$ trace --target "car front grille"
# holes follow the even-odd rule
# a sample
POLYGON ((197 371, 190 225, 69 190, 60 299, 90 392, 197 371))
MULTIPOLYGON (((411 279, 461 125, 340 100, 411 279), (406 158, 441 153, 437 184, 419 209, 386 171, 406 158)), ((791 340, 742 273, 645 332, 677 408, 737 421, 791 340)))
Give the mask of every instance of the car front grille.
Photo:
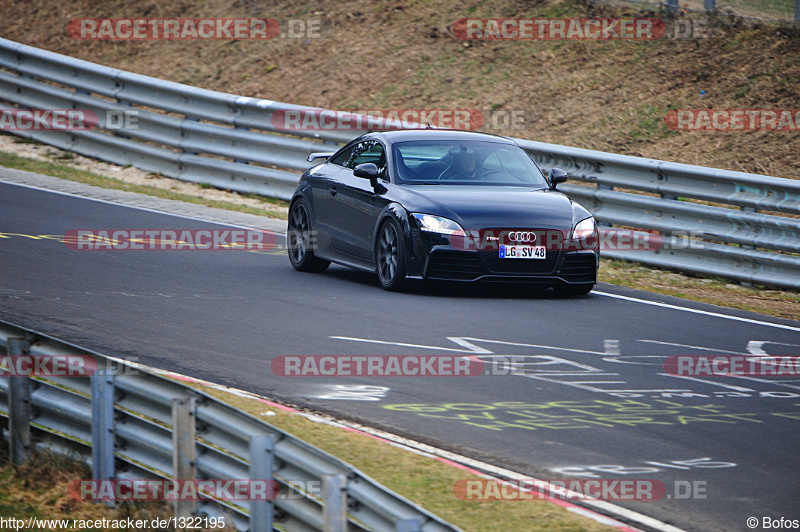
POLYGON ((476 253, 472 252, 452 251, 441 250, 433 252, 429 262, 427 277, 432 278, 462 280, 469 280, 478 278, 481 274, 481 266, 480 261, 476 253))
POLYGON ((562 246, 563 233, 555 229, 531 228, 494 228, 481 230, 481 242, 487 245, 480 252, 481 259, 489 273, 504 275, 545 275, 553 273, 559 260, 560 250, 562 246), (508 233, 518 231, 535 233, 537 237, 535 241, 517 243, 532 245, 543 245, 547 247, 545 259, 508 259, 499 257, 499 245, 512 243, 507 239, 508 233), (488 235, 495 236, 494 242, 488 239, 488 235))

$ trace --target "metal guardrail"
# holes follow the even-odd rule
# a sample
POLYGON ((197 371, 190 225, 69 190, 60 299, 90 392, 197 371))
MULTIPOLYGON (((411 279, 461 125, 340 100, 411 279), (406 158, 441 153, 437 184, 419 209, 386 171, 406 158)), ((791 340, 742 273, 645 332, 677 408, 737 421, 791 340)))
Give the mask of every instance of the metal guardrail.
POLYGON ((196 389, 116 359, 112 359, 5 322, 0 322, 0 356, 63 357, 91 357, 98 369, 90 376, 33 377, 0 375, 0 416, 9 419, 8 433, 12 462, 21 463, 34 448, 44 448, 82 458, 91 465, 94 479, 164 479, 199 480, 254 479, 278 482, 281 495, 270 501, 231 501, 207 497, 198 502, 184 501, 176 503, 175 514, 220 517, 237 530, 260 532, 276 530, 339 532, 361 530, 404 532, 453 532, 461 530, 380 485, 345 462, 289 434, 196 389))
POLYGON ((600 224, 623 226, 660 232, 665 242, 659 249, 605 249, 601 252, 606 256, 707 275, 726 277, 743 281, 792 288, 800 287, 800 217, 800 181, 628 156, 516 139, 542 169, 561 168, 582 185, 563 184, 559 189, 591 211, 600 224))
MULTIPOLYGON (((96 112, 100 120, 98 129, 82 131, 18 131, 14 133, 88 156, 184 180, 209 184, 217 187, 290 199, 300 172, 311 166, 306 160, 308 153, 333 150, 364 131, 285 131, 271 123, 274 112, 314 110, 312 108, 206 90, 112 68, 0 39, 0 100, 21 108, 60 109, 88 109, 96 112), (105 126, 108 113, 122 113, 136 109, 139 127, 113 131, 105 126)), ((560 190, 584 204, 602 224, 660 231, 666 245, 656 250, 604 250, 604 255, 652 265, 782 287, 800 288, 800 218, 800 181, 627 156, 525 140, 515 139, 545 170, 556 166, 568 171, 572 179, 591 186, 561 185, 560 190)))
POLYGON ((790 23, 800 23, 800 0, 646 0, 600 0, 604 3, 614 4, 620 2, 643 5, 649 7, 663 8, 669 16, 674 16, 680 13, 702 12, 712 15, 731 15, 748 19, 790 23))

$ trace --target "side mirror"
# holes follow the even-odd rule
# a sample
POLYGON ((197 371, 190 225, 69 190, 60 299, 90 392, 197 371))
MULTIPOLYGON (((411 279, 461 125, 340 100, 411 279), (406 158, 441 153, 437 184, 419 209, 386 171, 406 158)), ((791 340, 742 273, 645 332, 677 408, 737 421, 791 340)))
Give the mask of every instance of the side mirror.
POLYGON ((377 166, 373 163, 364 163, 356 166, 353 173, 357 177, 366 178, 372 180, 377 178, 379 173, 377 166))
POLYGON ((558 168, 552 168, 548 173, 548 181, 549 179, 551 189, 556 189, 557 183, 562 183, 568 180, 568 175, 565 171, 558 168))
POLYGON ((333 152, 313 152, 307 157, 307 161, 312 163, 315 159, 319 158, 323 158, 327 159, 331 157, 336 153, 333 152))

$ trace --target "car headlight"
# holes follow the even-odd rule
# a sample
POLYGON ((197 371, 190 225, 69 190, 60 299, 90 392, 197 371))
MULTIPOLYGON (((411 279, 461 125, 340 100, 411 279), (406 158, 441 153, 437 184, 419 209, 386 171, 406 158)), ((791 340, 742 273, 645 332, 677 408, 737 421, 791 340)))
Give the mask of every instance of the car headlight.
POLYGON ((572 241, 578 241, 592 239, 597 239, 597 228, 596 223, 593 217, 589 217, 577 223, 573 231, 572 241))
POLYGON ((442 217, 427 214, 415 213, 411 213, 417 221, 421 230, 446 235, 456 235, 465 236, 465 233, 458 223, 452 220, 442 217))

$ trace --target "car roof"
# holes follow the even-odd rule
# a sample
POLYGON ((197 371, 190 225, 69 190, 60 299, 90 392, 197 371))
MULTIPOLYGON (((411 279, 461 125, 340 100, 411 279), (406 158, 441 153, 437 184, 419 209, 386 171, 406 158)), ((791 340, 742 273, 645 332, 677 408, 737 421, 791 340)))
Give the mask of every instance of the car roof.
POLYGON ((505 137, 490 134, 471 131, 457 130, 431 129, 415 129, 411 130, 395 130, 369 133, 366 137, 376 138, 388 144, 410 141, 431 141, 438 140, 449 141, 468 140, 497 142, 507 144, 516 144, 512 140, 505 137))

